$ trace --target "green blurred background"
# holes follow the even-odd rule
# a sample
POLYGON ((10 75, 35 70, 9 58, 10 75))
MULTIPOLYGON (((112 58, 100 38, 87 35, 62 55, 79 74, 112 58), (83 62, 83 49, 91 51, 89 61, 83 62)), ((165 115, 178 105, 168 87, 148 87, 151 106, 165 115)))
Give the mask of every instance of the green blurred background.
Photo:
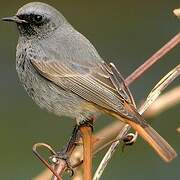
MULTIPOLYGON (((180 27, 178 19, 173 15, 172 10, 179 7, 180 3, 179 0, 153 0, 149 1, 139 0, 121 0, 117 1, 113 0, 109 1, 58 0, 54 1, 47 0, 46 2, 54 6, 61 11, 73 26, 87 37, 95 46, 103 58, 107 61, 113 61, 124 76, 128 75, 151 55, 169 40, 178 32, 180 27)), ((15 25, 0 22, 0 91, 0 179, 11 180, 23 180, 30 179, 38 174, 45 167, 33 156, 31 148, 33 144, 37 142, 46 142, 57 148, 62 146, 67 140, 71 133, 75 121, 64 118, 59 118, 40 109, 31 100, 26 94, 18 81, 15 69, 15 49, 18 35, 15 25)), ((121 153, 121 149, 119 148, 105 172, 102 179, 112 179, 116 180, 120 179, 149 180, 151 179, 176 180, 180 179, 180 157, 176 158, 172 163, 168 164, 164 163, 140 137, 133 147, 126 148, 124 153, 121 153)), ((150 90, 160 78, 176 65, 179 63, 179 46, 168 54, 142 77, 132 84, 131 89, 138 104, 145 98, 150 90)), ((176 128, 180 126, 179 115, 179 104, 160 115, 150 120, 153 127, 159 131, 180 154, 180 134, 176 133, 176 128)), ((29 1, 25 1, 15 0, 11 1, 7 0, 0 0, 0 17, 9 16, 15 14, 17 9, 29 1)), ((103 117, 96 122, 96 130, 113 120, 103 117)), ((94 163, 96 166, 103 154, 101 153, 95 157, 94 163)), ((172 88, 178 85, 180 81, 176 80, 168 89, 172 88)))

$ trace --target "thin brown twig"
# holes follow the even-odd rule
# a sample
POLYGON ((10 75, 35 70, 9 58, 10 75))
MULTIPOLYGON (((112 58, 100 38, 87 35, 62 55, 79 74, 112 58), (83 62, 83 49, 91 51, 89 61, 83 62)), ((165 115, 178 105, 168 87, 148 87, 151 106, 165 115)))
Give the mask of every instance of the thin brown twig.
POLYGON ((53 176, 56 176, 58 180, 59 180, 63 179, 58 175, 56 171, 54 171, 53 166, 49 164, 45 158, 39 153, 38 148, 42 147, 45 148, 50 152, 51 156, 54 155, 56 155, 56 153, 52 148, 50 145, 43 143, 36 143, 35 145, 34 143, 32 150, 33 148, 33 152, 40 161, 42 161, 45 166, 49 168, 48 169, 55 175, 53 176))
POLYGON ((92 128, 88 126, 81 126, 80 129, 82 135, 83 145, 83 179, 86 180, 92 180, 92 128))
POLYGON ((171 50, 177 45, 180 43, 180 33, 177 34, 167 43, 159 50, 148 59, 145 62, 145 63, 140 66, 132 73, 126 78, 125 82, 127 86, 128 86, 138 78, 146 71, 155 63, 159 60, 171 50))
MULTIPOLYGON (((58 162, 59 160, 58 165, 59 166, 54 167, 54 171, 61 177, 63 174, 63 173, 65 170, 67 166, 67 164, 65 160, 59 159, 58 162)), ((52 180, 58 180, 58 179, 55 175, 54 177, 53 175, 52 180)))

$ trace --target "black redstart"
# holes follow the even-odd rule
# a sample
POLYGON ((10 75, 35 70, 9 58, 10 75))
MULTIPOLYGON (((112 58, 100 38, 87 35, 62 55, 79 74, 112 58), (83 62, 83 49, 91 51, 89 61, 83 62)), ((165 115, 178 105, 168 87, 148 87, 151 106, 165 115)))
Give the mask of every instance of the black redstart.
POLYGON ((16 67, 18 74, 20 80, 30 97, 41 107, 59 116, 68 116, 76 119, 78 124, 92 116, 96 116, 102 113, 107 113, 128 124, 139 133, 138 134, 144 138, 165 161, 170 161, 176 157, 176 153, 170 145, 150 126, 136 110, 127 92, 122 89, 117 89, 109 75, 114 73, 111 72, 111 68, 106 65, 92 44, 81 34, 72 27, 61 13, 54 8, 46 4, 38 2, 32 2, 21 7, 15 16, 3 19, 7 21, 12 21, 16 23, 19 31, 19 37, 16 56, 16 67))

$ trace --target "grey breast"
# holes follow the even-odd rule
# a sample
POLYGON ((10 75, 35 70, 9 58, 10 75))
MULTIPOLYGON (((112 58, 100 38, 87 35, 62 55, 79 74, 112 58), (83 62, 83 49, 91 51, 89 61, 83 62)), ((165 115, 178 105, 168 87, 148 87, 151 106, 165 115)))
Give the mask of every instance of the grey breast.
POLYGON ((34 68, 30 62, 31 59, 36 59, 46 61, 52 60, 67 61, 71 61, 79 63, 85 63, 89 66, 95 66, 101 59, 95 49, 91 44, 86 38, 76 31, 70 26, 69 26, 62 32, 59 30, 47 38, 39 40, 30 40, 24 39, 21 36, 17 47, 16 60, 16 67, 18 74, 20 80, 28 94, 41 108, 44 108, 60 116, 63 115, 72 117, 76 117, 83 112, 81 112, 81 105, 84 101, 83 99, 69 91, 63 89, 59 87, 47 80, 38 73, 34 68))

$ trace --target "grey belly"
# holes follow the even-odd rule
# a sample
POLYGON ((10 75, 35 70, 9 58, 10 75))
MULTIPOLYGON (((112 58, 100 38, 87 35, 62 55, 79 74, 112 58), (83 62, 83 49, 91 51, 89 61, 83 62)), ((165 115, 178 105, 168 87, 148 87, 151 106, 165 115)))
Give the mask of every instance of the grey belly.
POLYGON ((81 108, 82 103, 86 101, 85 100, 76 95, 69 91, 66 91, 47 80, 37 73, 31 65, 25 63, 24 67, 22 69, 22 65, 17 64, 16 67, 20 81, 23 85, 28 94, 41 108, 46 109, 51 112, 59 116, 63 116, 76 117, 80 116, 82 110, 81 108))

